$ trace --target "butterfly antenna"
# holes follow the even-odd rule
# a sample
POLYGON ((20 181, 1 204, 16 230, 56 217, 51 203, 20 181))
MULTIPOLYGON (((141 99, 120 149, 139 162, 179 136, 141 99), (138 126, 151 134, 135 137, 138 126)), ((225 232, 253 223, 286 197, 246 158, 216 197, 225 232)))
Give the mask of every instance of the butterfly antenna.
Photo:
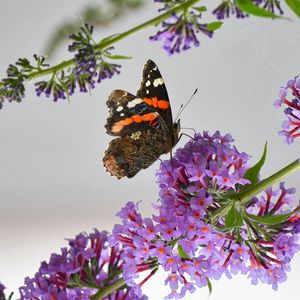
POLYGON ((180 108, 175 118, 175 122, 176 122, 181 114, 191 101, 195 95, 197 93, 198 89, 195 89, 194 93, 192 95, 188 101, 187 101, 185 105, 182 104, 180 107, 180 108))

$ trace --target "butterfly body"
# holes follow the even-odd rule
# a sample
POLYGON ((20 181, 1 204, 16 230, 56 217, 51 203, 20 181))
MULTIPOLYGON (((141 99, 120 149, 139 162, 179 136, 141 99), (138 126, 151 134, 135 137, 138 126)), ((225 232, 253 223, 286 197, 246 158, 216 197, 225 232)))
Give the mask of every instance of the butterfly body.
POLYGON ((171 109, 165 85, 160 73, 154 61, 148 60, 144 68, 141 86, 136 96, 125 91, 121 90, 114 90, 108 98, 107 103, 110 115, 107 120, 105 127, 108 134, 118 137, 111 141, 108 148, 105 152, 103 163, 109 173, 118 178, 126 177, 130 178, 136 175, 141 169, 145 169, 158 159, 160 155, 170 152, 172 148, 177 144, 180 127, 179 122, 173 124, 171 109))

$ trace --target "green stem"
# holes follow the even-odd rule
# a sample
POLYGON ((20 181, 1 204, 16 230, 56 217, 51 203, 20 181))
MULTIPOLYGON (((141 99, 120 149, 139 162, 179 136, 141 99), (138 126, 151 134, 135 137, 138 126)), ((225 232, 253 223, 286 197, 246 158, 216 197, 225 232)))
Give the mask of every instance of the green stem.
POLYGON ((230 197, 231 201, 227 204, 221 207, 216 212, 211 215, 210 219, 212 224, 216 223, 218 219, 227 215, 232 205, 232 201, 239 201, 241 206, 245 206, 248 202, 250 200, 256 195, 263 191, 269 187, 280 181, 288 175, 300 169, 300 159, 295 160, 295 161, 278 171, 274 174, 263 180, 243 191, 239 193, 231 194, 230 197))
MULTIPOLYGON (((173 14, 185 10, 189 7, 200 1, 201 0, 188 0, 180 4, 171 9, 164 13, 133 28, 129 30, 111 37, 111 38, 104 39, 98 43, 99 49, 104 49, 108 47, 130 35, 147 27, 158 24, 170 17, 173 14)), ((74 59, 70 59, 62 62, 52 67, 39 71, 34 72, 28 75, 29 80, 55 73, 70 66, 74 63, 74 59)), ((0 87, 4 84, 0 81, 0 87)))
POLYGON ((279 182, 288 175, 293 173, 299 169, 300 169, 300 161, 299 159, 295 160, 295 161, 278 171, 276 173, 261 181, 249 188, 239 193, 235 194, 232 198, 234 199, 238 199, 241 203, 241 205, 245 205, 251 199, 256 195, 263 191, 274 184, 279 182))
POLYGON ((115 291, 120 288, 124 285, 126 284, 124 279, 122 278, 121 278, 115 282, 109 286, 108 286, 105 288, 100 290, 94 295, 89 299, 93 300, 100 300, 106 297, 115 291))

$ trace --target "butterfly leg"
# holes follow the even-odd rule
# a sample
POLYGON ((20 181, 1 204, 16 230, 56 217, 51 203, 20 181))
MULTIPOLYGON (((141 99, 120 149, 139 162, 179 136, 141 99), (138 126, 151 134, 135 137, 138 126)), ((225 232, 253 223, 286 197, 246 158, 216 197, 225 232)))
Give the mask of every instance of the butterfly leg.
POLYGON ((195 140, 193 137, 185 133, 181 133, 178 138, 177 143, 179 142, 182 137, 182 136, 186 136, 192 139, 193 140, 195 140))

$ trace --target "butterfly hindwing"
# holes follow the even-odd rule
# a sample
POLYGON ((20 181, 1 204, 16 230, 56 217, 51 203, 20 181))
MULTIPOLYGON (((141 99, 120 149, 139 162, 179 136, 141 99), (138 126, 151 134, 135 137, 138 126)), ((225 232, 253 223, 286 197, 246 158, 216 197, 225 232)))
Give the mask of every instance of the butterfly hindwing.
POLYGON ((128 136, 125 136, 116 138, 111 141, 108 148, 105 152, 103 163, 109 173, 119 179, 125 176, 129 178, 134 176, 142 169, 146 169, 158 159, 160 155, 169 151, 172 147, 171 142, 167 135, 165 135, 163 131, 139 131, 128 136))

